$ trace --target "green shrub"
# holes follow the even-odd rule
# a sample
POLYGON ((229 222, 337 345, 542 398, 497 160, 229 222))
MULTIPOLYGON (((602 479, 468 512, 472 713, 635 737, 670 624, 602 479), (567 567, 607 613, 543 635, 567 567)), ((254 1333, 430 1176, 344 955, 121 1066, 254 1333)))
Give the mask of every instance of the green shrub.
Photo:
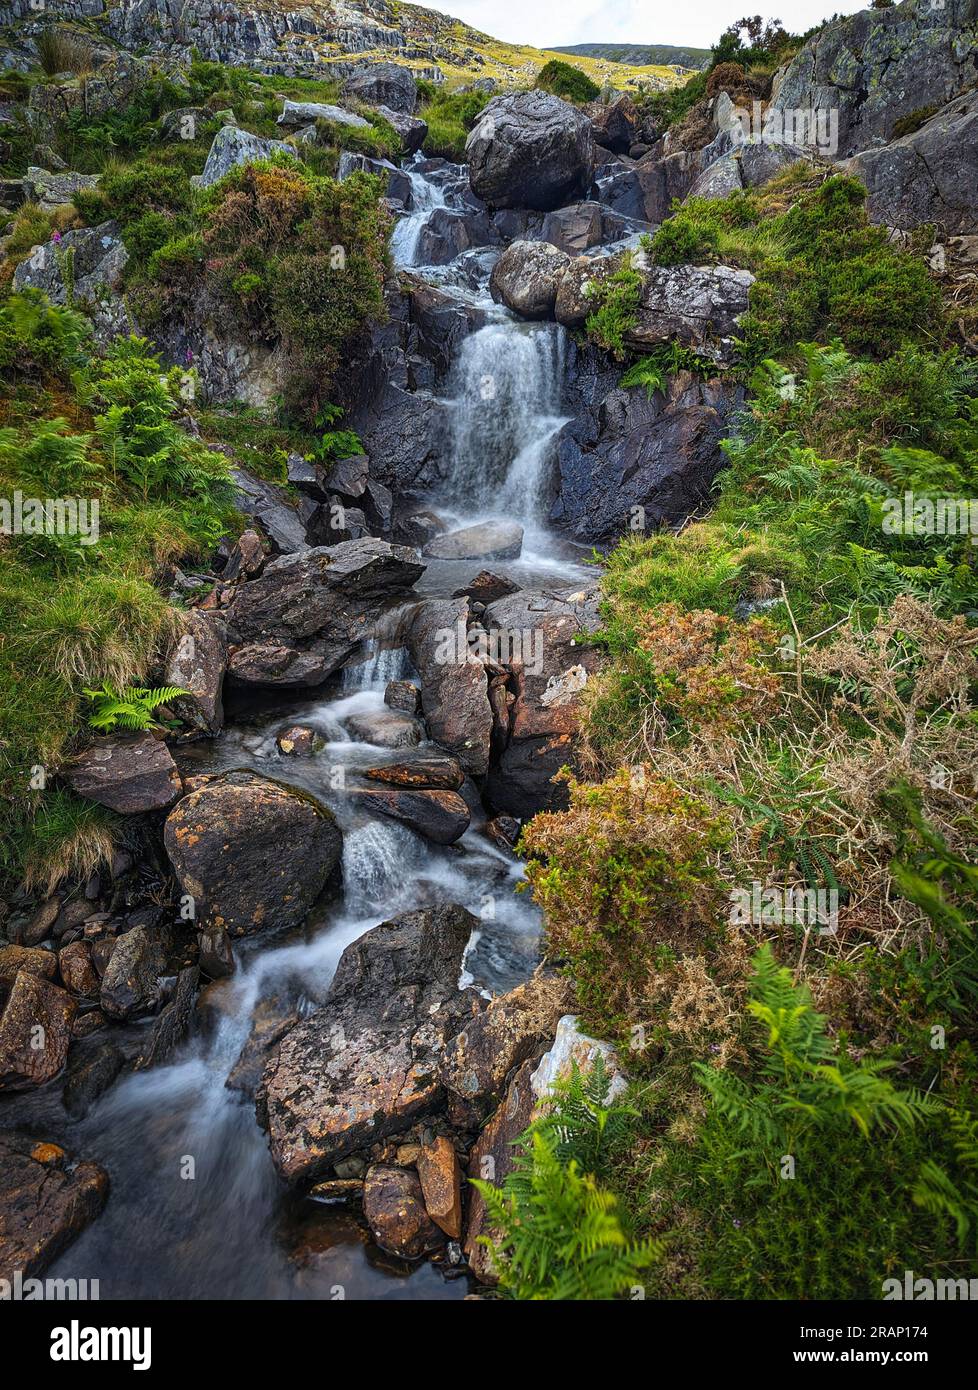
POLYGON ((161 687, 157 688, 129 687, 118 690, 106 681, 100 689, 85 688, 83 692, 92 705, 86 721, 92 728, 103 733, 110 733, 118 729, 129 731, 142 731, 158 726, 153 714, 157 708, 190 693, 181 687, 161 687))
POLYGON ((488 94, 476 91, 462 92, 449 92, 432 84, 420 83, 419 88, 421 103, 418 113, 428 125, 428 132, 423 145, 424 153, 432 157, 441 157, 457 162, 464 160, 465 146, 468 135, 490 98, 488 94))
POLYGON ((615 272, 592 283, 590 300, 595 306, 586 321, 586 332, 594 342, 617 358, 625 356, 625 336, 637 324, 637 313, 641 298, 643 282, 641 273, 634 267, 632 253, 625 253, 615 272))
POLYGON ((535 86, 569 101, 581 104, 595 100, 600 94, 600 87, 582 70, 560 59, 550 59, 537 75, 535 86))

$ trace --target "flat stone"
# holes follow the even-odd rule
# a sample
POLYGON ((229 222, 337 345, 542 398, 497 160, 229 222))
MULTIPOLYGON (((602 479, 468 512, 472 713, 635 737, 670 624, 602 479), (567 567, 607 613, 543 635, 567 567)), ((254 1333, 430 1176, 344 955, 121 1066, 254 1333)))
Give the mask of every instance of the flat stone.
POLYGON ((0 1278, 11 1284, 18 1270, 23 1278, 37 1278, 99 1214, 107 1199, 109 1184, 106 1172, 94 1162, 73 1161, 58 1145, 40 1143, 20 1133, 0 1133, 0 1278))
POLYGON ((112 810, 124 814, 135 814, 164 809, 172 805, 182 791, 180 777, 166 744, 148 732, 126 735, 111 735, 99 739, 64 771, 65 778, 75 792, 112 810))

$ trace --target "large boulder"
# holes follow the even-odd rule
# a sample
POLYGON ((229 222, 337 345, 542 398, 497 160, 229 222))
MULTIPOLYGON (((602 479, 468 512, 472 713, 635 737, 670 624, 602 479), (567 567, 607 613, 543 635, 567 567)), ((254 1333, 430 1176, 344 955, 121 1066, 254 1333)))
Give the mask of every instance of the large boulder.
POLYGON ((384 105, 394 111, 409 114, 413 113, 417 104, 417 84, 409 69, 392 63, 367 65, 360 68, 347 78, 343 86, 342 95, 361 101, 370 106, 384 105))
POLYGON ((0 1132, 0 1280, 11 1286, 18 1273, 23 1280, 37 1278, 70 1243, 98 1216, 107 1199, 109 1186, 107 1174, 97 1163, 72 1160, 58 1145, 35 1140, 19 1133, 0 1132))
POLYGON ((187 690, 189 694, 172 702, 173 711, 191 728, 207 734, 218 734, 223 724, 222 688, 227 665, 227 640, 223 620, 215 614, 199 610, 194 610, 183 617, 182 630, 172 643, 165 667, 165 681, 169 685, 187 690))
POLYGON ((166 744, 147 731, 129 735, 111 735, 99 739, 64 770, 65 779, 77 794, 122 814, 133 814, 164 809, 173 804, 182 791, 181 779, 166 744))
POLYGON ((184 798, 167 818, 163 842, 184 891, 193 897, 198 928, 225 928, 233 937, 300 925, 339 861, 343 840, 330 812, 309 796, 248 771, 234 771, 218 777, 184 798))
POLYGON ((972 0, 906 0, 892 8, 864 10, 848 18, 835 20, 803 45, 777 84, 766 122, 782 119, 784 139, 817 148, 821 137, 822 153, 843 159, 891 140, 895 124, 923 110, 941 108, 973 86, 978 76, 975 57, 978 46, 978 14, 972 0), (799 129, 799 117, 807 128, 808 138, 799 129))
POLYGON ((463 769, 472 776, 483 775, 487 771, 493 716, 488 697, 485 665, 469 649, 466 638, 470 608, 468 598, 449 600, 430 600, 419 605, 411 620, 406 637, 412 662, 421 677, 423 711, 432 740, 457 758, 463 769))
POLYGON ((375 108, 378 114, 392 126, 400 139, 402 155, 406 157, 416 152, 420 149, 428 135, 428 125, 423 119, 405 112, 395 110, 382 104, 375 108))
POLYGON ((493 756, 485 791, 492 809, 522 819, 565 804, 564 790, 550 780, 571 759, 578 726, 579 697, 599 662, 598 652, 584 640, 601 626, 597 585, 580 589, 524 590, 490 604, 484 618, 506 672, 505 699, 494 699, 493 756))
POLYGON ((71 203, 75 194, 80 191, 90 191, 98 188, 99 175, 88 175, 70 171, 52 171, 36 166, 29 166, 24 181, 24 190, 27 200, 38 203, 42 211, 50 212, 61 206, 71 203))
POLYGON ((444 1236, 428 1214, 420 1181, 416 1173, 407 1168, 377 1164, 368 1169, 363 1188, 363 1209, 364 1217, 380 1249, 403 1259, 418 1259, 440 1247, 444 1242, 444 1236))
POLYGON ((515 522, 489 521, 438 535, 425 546, 423 551, 424 557, 445 560, 502 560, 519 558, 522 549, 523 527, 515 522))
POLYGON ((225 125, 215 135, 202 172, 197 181, 200 187, 210 187, 228 174, 232 168, 252 162, 268 160, 273 153, 294 154, 294 150, 284 142, 257 136, 234 125, 225 125))
POLYGON ((556 299, 558 282, 562 272, 569 262, 569 256, 548 242, 515 241, 498 259, 491 273, 489 287, 492 298, 526 319, 543 319, 552 317, 556 299))
POLYGON ((914 130, 884 146, 865 149, 848 162, 846 168, 865 184, 868 191, 867 210, 871 220, 906 231, 933 222, 944 235, 978 233, 978 98, 973 91, 953 101, 914 130))
POLYGON ((44 1085, 58 1075, 66 1063, 76 1005, 69 995, 46 979, 22 970, 15 978, 0 1015, 0 1091, 22 1090, 44 1085))
POLYGON ((102 977, 99 1003, 104 1013, 113 1018, 123 1019, 153 1010, 161 1000, 173 940, 169 931, 142 925, 131 928, 117 939, 102 977))
POLYGON ((370 129, 370 123, 363 117, 336 105, 313 102, 299 102, 286 99, 283 106, 283 110, 277 119, 277 124, 288 129, 304 127, 320 119, 353 128, 370 129))
POLYGON ((594 142, 603 148, 619 154, 626 154, 637 141, 641 133, 641 118, 633 100, 626 92, 617 93, 607 101, 595 100, 588 108, 594 142))
POLYGON ((283 556, 267 565, 259 578, 239 587, 227 612, 230 647, 229 672, 241 682, 272 685, 317 684, 338 668, 353 654, 383 609, 408 596, 411 587, 424 570, 414 550, 369 537, 283 556))
POLYGON ((286 1035, 266 1070, 258 1097, 258 1115, 267 1126, 272 1157, 278 1172, 291 1183, 312 1182, 339 1161, 405 1129, 438 1106, 444 1095, 436 1067, 446 1040, 456 1035, 482 1003, 476 991, 457 989, 464 952, 478 920, 458 905, 446 905, 407 913, 374 928, 345 949, 322 1008, 286 1035))
POLYGON ((734 340, 740 318, 747 311, 749 293, 755 277, 748 271, 722 265, 708 266, 677 265, 668 267, 654 266, 644 273, 641 298, 634 323, 624 331, 624 343, 637 352, 648 352, 650 348, 675 340, 722 365, 731 365, 735 352, 734 340))
POLYGON ((106 344, 114 336, 134 331, 135 326, 120 291, 122 274, 128 262, 128 254, 122 241, 118 223, 110 220, 93 227, 77 229, 63 234, 59 243, 49 241, 33 248, 29 256, 18 265, 14 273, 14 290, 34 288, 42 291, 52 303, 66 304, 69 292, 64 276, 67 252, 72 256, 72 295, 74 304, 85 308, 91 317, 97 341, 106 344))
POLYGON ((584 113, 550 93, 535 91, 509 93, 491 100, 481 114, 465 143, 471 186, 475 195, 494 208, 526 208, 550 211, 587 194, 594 167, 594 148, 590 121, 584 113))

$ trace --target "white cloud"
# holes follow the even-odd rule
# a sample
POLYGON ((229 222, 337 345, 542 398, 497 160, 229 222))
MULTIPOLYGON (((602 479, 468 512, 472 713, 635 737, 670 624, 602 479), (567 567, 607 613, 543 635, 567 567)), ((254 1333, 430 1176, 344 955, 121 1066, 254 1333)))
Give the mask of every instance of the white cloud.
POLYGON ((506 0, 451 0, 435 5, 426 0, 428 8, 435 8, 502 40, 537 46, 624 42, 652 44, 659 43, 710 48, 723 30, 744 14, 759 12, 779 18, 789 30, 800 33, 836 13, 850 14, 867 7, 867 0, 770 0, 770 6, 759 6, 751 0, 698 0, 685 6, 658 0, 506 0))

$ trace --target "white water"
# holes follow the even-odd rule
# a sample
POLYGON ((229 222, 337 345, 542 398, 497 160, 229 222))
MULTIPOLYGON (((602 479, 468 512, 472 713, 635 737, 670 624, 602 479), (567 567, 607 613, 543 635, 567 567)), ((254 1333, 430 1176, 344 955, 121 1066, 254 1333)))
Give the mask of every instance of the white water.
POLYGON ((441 188, 414 170, 405 169, 411 184, 411 210, 399 220, 391 236, 390 245, 394 264, 399 267, 414 267, 417 263, 418 246, 423 229, 434 210, 446 206, 445 192, 441 188))

